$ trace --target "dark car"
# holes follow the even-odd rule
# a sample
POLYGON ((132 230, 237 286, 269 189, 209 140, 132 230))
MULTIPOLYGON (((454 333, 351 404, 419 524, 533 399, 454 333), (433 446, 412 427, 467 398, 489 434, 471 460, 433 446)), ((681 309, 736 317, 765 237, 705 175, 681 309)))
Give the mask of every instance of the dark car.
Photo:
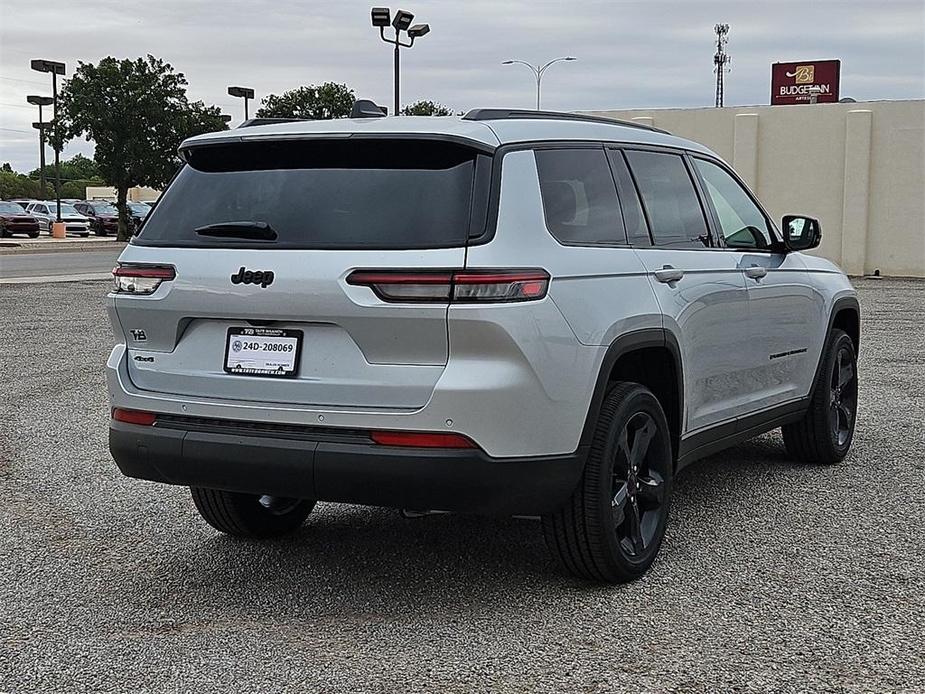
POLYGON ((136 228, 139 228, 149 212, 151 211, 151 207, 149 205, 142 202, 132 202, 126 202, 126 206, 136 228))
POLYGON ((14 202, 0 201, 0 237, 12 236, 14 234, 26 234, 33 239, 39 236, 39 224, 36 218, 24 212, 23 208, 18 204, 14 202))
POLYGON ((90 218, 91 228, 97 236, 104 236, 118 233, 118 212, 115 206, 106 201, 86 201, 74 203, 74 206, 80 213, 90 218))

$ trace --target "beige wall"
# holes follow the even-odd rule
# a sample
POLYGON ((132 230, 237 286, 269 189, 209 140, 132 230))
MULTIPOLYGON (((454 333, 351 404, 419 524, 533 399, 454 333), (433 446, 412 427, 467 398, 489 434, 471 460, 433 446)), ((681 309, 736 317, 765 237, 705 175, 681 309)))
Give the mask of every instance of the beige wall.
POLYGON ((586 112, 621 119, 635 119, 707 145, 731 164, 753 188, 777 222, 786 213, 804 213, 820 218, 824 239, 817 253, 841 265, 850 275, 870 274, 879 269, 883 275, 925 277, 925 100, 783 106, 586 112))
MULTIPOLYGON (((127 197, 128 201, 139 202, 156 201, 160 195, 160 191, 151 188, 143 187, 133 187, 128 190, 127 197)), ((105 199, 115 201, 117 197, 116 189, 111 187, 87 187, 85 193, 87 199, 105 199)))

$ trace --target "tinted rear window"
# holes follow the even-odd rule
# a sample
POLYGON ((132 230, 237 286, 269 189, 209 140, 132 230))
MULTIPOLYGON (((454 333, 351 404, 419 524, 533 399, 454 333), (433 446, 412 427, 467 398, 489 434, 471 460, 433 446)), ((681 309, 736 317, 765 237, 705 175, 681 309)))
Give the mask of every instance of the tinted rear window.
POLYGON ((477 158, 486 156, 462 145, 438 141, 359 138, 354 140, 270 141, 208 146, 192 150, 185 166, 151 212, 136 243, 142 245, 224 247, 376 249, 427 248, 464 246, 469 233, 477 158), (277 235, 273 241, 207 236, 196 233, 197 228, 229 222, 267 224, 277 235))

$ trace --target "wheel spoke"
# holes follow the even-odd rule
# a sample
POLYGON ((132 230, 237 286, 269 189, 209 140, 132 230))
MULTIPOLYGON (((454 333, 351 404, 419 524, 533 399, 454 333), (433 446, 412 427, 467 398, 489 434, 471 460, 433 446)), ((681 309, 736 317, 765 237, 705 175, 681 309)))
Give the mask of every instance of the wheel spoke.
POLYGON ((635 503, 631 502, 626 506, 626 514, 629 522, 628 535, 633 547, 634 553, 641 553, 644 549, 644 541, 642 533, 640 513, 638 507, 635 503))
POLYGON ((633 469, 641 468, 645 459, 650 444, 656 433, 656 427, 654 421, 646 415, 645 424, 636 431, 629 459, 630 465, 633 469))
POLYGON ((647 501, 649 505, 657 507, 663 503, 664 497, 664 489, 663 480, 655 476, 649 475, 645 476, 639 476, 637 479, 639 496, 647 501))
POLYGON ((840 349, 836 354, 835 364, 833 369, 832 378, 832 391, 839 387, 840 375, 842 368, 842 352, 840 349))
POLYGON ((614 516, 615 527, 619 527, 624 522, 626 515, 626 509, 629 499, 628 487, 626 482, 620 482, 613 496, 611 505, 614 516))
POLYGON ((850 361, 846 361, 841 364, 838 373, 838 386, 843 389, 850 384, 854 375, 854 370, 850 361))
POLYGON ((838 407, 839 419, 839 429, 850 430, 853 414, 852 410, 847 403, 841 402, 838 407))

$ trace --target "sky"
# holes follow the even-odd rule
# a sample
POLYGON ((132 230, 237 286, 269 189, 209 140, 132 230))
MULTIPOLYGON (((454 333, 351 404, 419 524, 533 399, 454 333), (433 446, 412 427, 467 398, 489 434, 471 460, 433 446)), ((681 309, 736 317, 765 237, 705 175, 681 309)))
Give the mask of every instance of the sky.
MULTIPOLYGON (((771 62, 837 58, 842 61, 841 95, 863 100, 925 98, 925 0, 715 0, 648 0, 644 2, 573 0, 404 0, 403 7, 431 26, 431 32, 402 54, 402 104, 429 98, 458 110, 487 106, 533 108, 536 82, 523 65, 500 65, 507 58, 537 63, 568 54, 579 60, 553 65, 543 79, 543 109, 581 110, 713 106, 714 23, 729 23, 728 53, 733 57, 726 85, 726 105, 757 105, 769 102, 771 62)), ((240 122, 243 104, 225 93, 230 84, 253 87, 259 97, 304 85, 331 81, 347 83, 358 96, 392 104, 392 54, 369 21, 369 0, 221 0, 40 0, 0 0, 0 160, 23 172, 37 167, 37 108, 26 103, 27 94, 50 94, 50 76, 29 70, 31 57, 65 61, 69 75, 80 61, 93 63, 104 57, 133 58, 150 53, 166 60, 187 76, 189 98, 217 105, 240 122)), ((62 155, 92 154, 92 142, 70 142, 62 155)))

